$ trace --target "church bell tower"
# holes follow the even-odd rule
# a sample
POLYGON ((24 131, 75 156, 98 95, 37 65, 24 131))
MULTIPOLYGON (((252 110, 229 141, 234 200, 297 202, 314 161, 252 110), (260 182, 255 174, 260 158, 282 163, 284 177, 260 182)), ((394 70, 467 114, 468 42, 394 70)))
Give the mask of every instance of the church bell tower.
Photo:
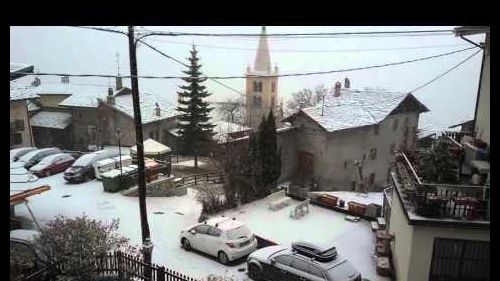
POLYGON ((246 75, 246 124, 253 128, 258 128, 264 114, 266 118, 271 108, 277 121, 277 128, 282 116, 282 112, 278 97, 278 69, 276 66, 272 70, 270 55, 266 33, 266 28, 262 26, 262 30, 259 39, 258 47, 253 68, 247 67, 246 75))

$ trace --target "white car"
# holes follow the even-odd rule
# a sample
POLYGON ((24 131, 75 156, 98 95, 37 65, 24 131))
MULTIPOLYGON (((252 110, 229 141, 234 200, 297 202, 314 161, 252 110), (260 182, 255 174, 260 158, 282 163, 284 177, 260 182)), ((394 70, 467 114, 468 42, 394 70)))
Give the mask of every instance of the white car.
POLYGON ((257 240, 251 230, 246 227, 244 223, 234 218, 221 217, 208 220, 190 227, 182 231, 180 235, 180 241, 183 248, 188 251, 194 249, 218 258, 219 262, 226 265, 228 262, 245 256, 257 249, 257 240))

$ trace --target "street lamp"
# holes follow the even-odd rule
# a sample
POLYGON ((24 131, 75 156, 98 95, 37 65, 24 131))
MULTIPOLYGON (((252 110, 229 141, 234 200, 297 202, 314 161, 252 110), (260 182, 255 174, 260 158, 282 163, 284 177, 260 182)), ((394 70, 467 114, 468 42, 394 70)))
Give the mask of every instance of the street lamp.
POLYGON ((121 189, 122 172, 122 162, 121 145, 121 131, 122 130, 118 129, 116 131, 116 136, 118 141, 119 151, 120 170, 120 187, 121 189))

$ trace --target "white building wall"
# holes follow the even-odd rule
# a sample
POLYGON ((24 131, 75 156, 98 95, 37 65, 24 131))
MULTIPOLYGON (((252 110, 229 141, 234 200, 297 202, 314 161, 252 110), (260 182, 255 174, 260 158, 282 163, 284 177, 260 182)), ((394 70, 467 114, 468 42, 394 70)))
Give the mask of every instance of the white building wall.
POLYGON ((487 34, 486 41, 486 45, 483 63, 482 68, 482 73, 479 92, 479 96, 476 115, 476 120, 475 124, 476 128, 476 137, 477 137, 485 142, 490 146, 490 61, 489 38, 489 34, 487 34))
POLYGON ((396 280, 417 281, 424 281, 428 280, 432 259, 434 238, 460 239, 482 241, 490 241, 490 233, 489 229, 471 229, 463 228, 441 227, 415 226, 409 225, 402 208, 398 197, 394 190, 389 226, 389 233, 395 237, 391 244, 391 249, 393 257, 393 263, 396 276, 396 280))

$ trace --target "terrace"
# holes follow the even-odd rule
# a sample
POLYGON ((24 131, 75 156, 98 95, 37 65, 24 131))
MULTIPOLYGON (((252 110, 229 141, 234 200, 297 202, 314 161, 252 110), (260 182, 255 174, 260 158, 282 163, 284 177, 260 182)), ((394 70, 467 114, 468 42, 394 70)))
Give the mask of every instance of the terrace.
POLYGON ((391 176, 395 191, 404 205, 407 217, 411 224, 439 225, 448 224, 459 224, 474 227, 484 227, 489 228, 489 182, 482 179, 476 179, 471 184, 471 177, 464 172, 463 145, 448 136, 444 136, 444 141, 451 142, 450 150, 454 151, 455 161, 451 164, 456 169, 452 169, 456 177, 449 181, 425 182, 419 174, 418 163, 419 156, 423 153, 429 153, 429 151, 422 151, 398 152, 391 176))

